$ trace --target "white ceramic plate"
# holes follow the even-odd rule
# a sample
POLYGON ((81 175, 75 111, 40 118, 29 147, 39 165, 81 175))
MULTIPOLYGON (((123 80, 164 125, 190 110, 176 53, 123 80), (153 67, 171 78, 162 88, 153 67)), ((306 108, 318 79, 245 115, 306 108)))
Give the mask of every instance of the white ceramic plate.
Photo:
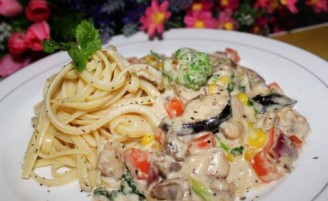
MULTIPOLYGON (((224 50, 227 46, 238 50, 241 59, 241 64, 253 69, 265 78, 268 83, 275 81, 279 83, 287 95, 299 101, 295 108, 309 120, 312 130, 308 138, 304 151, 295 165, 295 170, 278 184, 262 193, 247 196, 247 200, 258 200, 275 201, 279 200, 296 201, 310 201, 327 200, 328 162, 327 152, 328 144, 327 122, 328 106, 328 63, 321 59, 307 52, 289 45, 265 38, 242 33, 211 30, 180 29, 182 30, 172 30, 164 34, 164 40, 149 41, 145 34, 139 33, 129 38, 119 36, 112 39, 109 43, 116 46, 119 52, 126 57, 146 55, 151 50, 168 55, 180 47, 190 47, 209 52, 217 50, 224 50)), ((69 62, 69 58, 66 53, 61 52, 41 60, 21 70, 0 83, 0 192, 1 200, 55 201, 64 200, 76 200, 83 201, 92 200, 89 194, 81 193, 77 183, 61 187, 49 188, 39 185, 32 180, 20 180, 21 167, 25 150, 33 129, 30 120, 33 115, 33 106, 42 99, 42 91, 44 83, 49 76, 59 71, 63 66, 69 62)))

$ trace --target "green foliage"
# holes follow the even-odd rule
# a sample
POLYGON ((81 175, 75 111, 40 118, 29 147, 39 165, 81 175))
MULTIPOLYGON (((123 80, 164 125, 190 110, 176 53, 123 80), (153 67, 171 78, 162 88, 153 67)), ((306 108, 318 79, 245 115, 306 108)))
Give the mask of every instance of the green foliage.
POLYGON ((75 36, 77 43, 67 42, 69 43, 63 43, 65 42, 58 43, 53 40, 48 40, 43 42, 43 47, 45 52, 51 53, 57 50, 63 50, 68 51, 69 56, 71 57, 75 65, 76 69, 80 72, 84 70, 87 64, 89 58, 93 55, 95 51, 101 49, 101 42, 98 30, 88 21, 82 21, 77 27, 75 32, 75 36))
POLYGON ((231 149, 230 153, 234 156, 237 156, 242 154, 244 149, 244 147, 243 146, 239 146, 237 147, 236 147, 232 149, 231 149))
POLYGON ((202 198, 202 200, 207 201, 212 201, 216 200, 211 191, 207 188, 206 188, 204 184, 200 182, 195 179, 192 178, 192 190, 202 198))

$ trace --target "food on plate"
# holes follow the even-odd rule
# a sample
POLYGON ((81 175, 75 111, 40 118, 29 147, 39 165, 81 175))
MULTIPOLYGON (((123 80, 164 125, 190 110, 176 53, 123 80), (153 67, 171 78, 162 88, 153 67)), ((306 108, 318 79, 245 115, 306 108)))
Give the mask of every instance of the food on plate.
POLYGON ((111 46, 95 52, 82 72, 77 71, 73 63, 68 64, 57 74, 48 79, 44 88, 43 99, 35 108, 36 114, 32 121, 35 128, 25 155, 22 177, 26 179, 31 178, 46 186, 59 186, 78 180, 81 190, 93 193, 93 200, 232 200, 243 197, 247 191, 261 187, 278 180, 290 172, 304 145, 306 137, 310 131, 310 127, 305 117, 292 108, 297 102, 284 93, 277 83, 267 84, 258 73, 239 64, 240 57, 235 50, 228 48, 222 52, 207 53, 190 48, 180 48, 168 57, 154 52, 140 58, 125 58, 118 53, 115 47, 111 46), (37 171, 42 167, 50 167, 51 177, 46 177, 37 171))

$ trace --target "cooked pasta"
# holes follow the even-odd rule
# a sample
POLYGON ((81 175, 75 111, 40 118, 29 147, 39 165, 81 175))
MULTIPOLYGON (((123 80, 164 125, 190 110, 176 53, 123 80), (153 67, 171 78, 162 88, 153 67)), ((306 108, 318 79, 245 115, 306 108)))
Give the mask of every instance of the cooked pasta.
POLYGON ((22 178, 34 178, 37 182, 49 186, 57 186, 78 180, 82 190, 89 192, 102 184, 101 178, 97 177, 97 157, 102 141, 111 139, 122 143, 129 147, 136 147, 140 145, 141 137, 146 134, 153 134, 165 114, 164 105, 159 90, 162 86, 161 73, 157 70, 145 64, 131 64, 116 52, 113 46, 95 53, 88 63, 85 71, 79 73, 71 62, 57 74, 48 79, 44 92, 44 100, 36 106, 36 117, 34 123, 35 128, 25 155, 22 178), (35 169, 46 166, 51 168, 51 177, 41 176, 35 173, 35 169))

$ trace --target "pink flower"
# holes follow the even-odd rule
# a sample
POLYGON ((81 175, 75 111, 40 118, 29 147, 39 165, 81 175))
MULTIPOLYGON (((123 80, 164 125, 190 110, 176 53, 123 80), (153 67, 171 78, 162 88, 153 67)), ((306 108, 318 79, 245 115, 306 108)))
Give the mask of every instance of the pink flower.
POLYGON ((238 28, 238 24, 236 20, 232 18, 232 11, 230 10, 225 10, 227 11, 220 12, 217 22, 217 28, 221 29, 230 30, 236 30, 238 28))
POLYGON ((1 58, 0 59, 0 75, 1 77, 5 77, 10 75, 23 67, 24 67, 30 63, 30 58, 28 57, 21 57, 13 56, 9 54, 8 54, 1 58))
POLYGON ((261 17, 257 19, 254 24, 252 28, 252 33, 259 34, 264 31, 266 31, 265 29, 268 24, 269 24, 269 20, 267 18, 261 17))
POLYGON ((25 33, 19 32, 15 32, 9 37, 8 44, 8 48, 10 53, 14 55, 19 55, 24 53, 27 48, 26 44, 25 43, 25 33))
POLYGON ((21 12, 22 11, 22 7, 20 3, 16 0, 0 0, 0 15, 1 15, 5 17, 11 17, 15 16, 21 12))
POLYGON ((316 13, 327 12, 328 12, 328 0, 307 0, 306 4, 313 7, 313 8, 316 13))
POLYGON ((195 12, 190 12, 185 16, 184 21, 187 27, 192 28, 214 28, 216 24, 211 12, 207 11, 193 11, 195 12))
POLYGON ((201 0, 203 1, 196 2, 192 4, 191 8, 191 12, 196 11, 196 12, 199 11, 197 12, 204 11, 210 11, 213 6, 213 3, 205 1, 206 0, 201 0))
POLYGON ((140 19, 141 25, 142 23, 141 30, 142 30, 146 31, 150 37, 154 36, 157 33, 161 34, 164 30, 164 23, 171 15, 171 13, 167 11, 169 3, 167 0, 163 1, 161 5, 159 5, 157 0, 152 0, 151 5, 151 6, 146 9, 145 15, 143 15, 140 19))
POLYGON ((287 7, 290 12, 294 14, 295 14, 299 11, 298 10, 295 5, 296 4, 298 0, 280 0, 281 4, 287 7))
POLYGON ((235 10, 239 7, 239 0, 220 0, 219 3, 219 7, 224 10, 226 9, 235 10))
POLYGON ((42 42, 46 39, 50 39, 50 29, 48 24, 44 21, 42 22, 37 22, 31 25, 27 30, 25 41, 26 44, 28 48, 32 49, 34 51, 40 51, 43 49, 42 44, 42 42))
POLYGON ((273 12, 279 5, 277 0, 257 0, 255 4, 255 8, 260 8, 265 10, 265 11, 269 13, 273 13, 273 12))
POLYGON ((50 15, 50 9, 46 0, 30 0, 30 1, 25 10, 26 17, 31 21, 34 22, 38 22, 47 20, 50 15))

